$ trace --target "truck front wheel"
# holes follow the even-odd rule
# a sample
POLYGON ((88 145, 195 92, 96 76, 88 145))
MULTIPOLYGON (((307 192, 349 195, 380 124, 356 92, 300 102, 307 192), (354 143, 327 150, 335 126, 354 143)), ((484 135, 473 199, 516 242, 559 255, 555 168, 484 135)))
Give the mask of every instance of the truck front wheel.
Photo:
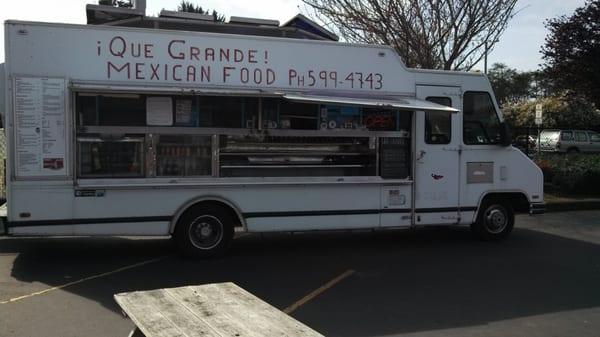
POLYGON ((510 204, 496 200, 492 200, 483 204, 478 214, 476 222, 471 225, 471 228, 478 238, 485 241, 498 240, 505 238, 510 234, 514 226, 514 212, 510 204))
POLYGON ((227 211, 221 207, 214 205, 194 205, 184 212, 177 222, 175 229, 175 237, 178 247, 183 254, 189 257, 197 258, 222 255, 226 252, 230 245, 234 234, 233 221, 227 211))

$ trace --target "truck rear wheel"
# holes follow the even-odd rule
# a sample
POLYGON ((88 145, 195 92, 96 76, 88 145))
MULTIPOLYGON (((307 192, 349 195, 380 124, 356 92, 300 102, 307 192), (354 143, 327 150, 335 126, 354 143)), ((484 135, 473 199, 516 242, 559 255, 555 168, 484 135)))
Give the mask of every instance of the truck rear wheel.
POLYGON ((219 206, 206 204, 206 205, 194 205, 184 212, 177 222, 175 229, 175 237, 179 250, 185 255, 189 257, 198 258, 223 255, 230 246, 234 233, 233 220, 226 210, 219 206))
POLYGON ((490 200, 482 205, 476 221, 471 227, 472 231, 476 234, 479 239, 486 241, 498 240, 506 238, 511 232, 514 226, 514 212, 510 204, 508 203, 496 200, 490 200))

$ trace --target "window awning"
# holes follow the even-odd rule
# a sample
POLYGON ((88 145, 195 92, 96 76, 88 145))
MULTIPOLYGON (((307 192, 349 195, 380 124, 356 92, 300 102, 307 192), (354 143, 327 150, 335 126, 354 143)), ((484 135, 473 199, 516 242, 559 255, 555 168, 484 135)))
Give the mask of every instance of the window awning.
POLYGON ((435 111, 453 113, 458 112, 458 110, 450 107, 423 100, 418 99, 411 97, 362 97, 340 96, 331 96, 313 95, 293 93, 284 93, 283 97, 291 101, 305 103, 334 104, 360 106, 386 108, 413 111, 435 111))
POLYGON ((81 92, 99 92, 167 94, 171 93, 180 94, 222 95, 231 96, 277 97, 279 97, 296 102, 320 104, 347 105, 396 109, 410 111, 434 111, 452 113, 458 112, 458 110, 450 107, 408 96, 386 97, 378 96, 322 95, 294 92, 278 91, 267 91, 262 89, 226 88, 222 87, 206 88, 175 86, 133 85, 125 85, 121 83, 105 83, 78 81, 73 81, 69 84, 71 89, 81 92))

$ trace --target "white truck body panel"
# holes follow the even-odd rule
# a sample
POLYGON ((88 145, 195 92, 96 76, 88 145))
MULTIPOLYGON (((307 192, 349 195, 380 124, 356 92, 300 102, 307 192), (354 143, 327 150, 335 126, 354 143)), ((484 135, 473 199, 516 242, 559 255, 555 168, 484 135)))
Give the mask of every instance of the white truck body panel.
POLYGON ((452 114, 452 143, 434 146, 423 142, 423 111, 415 111, 412 134, 415 181, 388 180, 377 177, 201 178, 77 179, 75 171, 73 92, 79 88, 101 87, 112 92, 125 92, 132 88, 142 91, 218 92, 228 94, 239 92, 258 95, 286 92, 375 98, 385 97, 425 99, 429 96, 452 96, 454 109, 462 110, 462 94, 468 91, 492 92, 489 82, 482 74, 407 69, 391 47, 343 44, 345 43, 174 31, 6 21, 6 113, 8 161, 7 170, 9 235, 167 235, 172 233, 177 218, 187 206, 201 200, 216 200, 226 203, 236 211, 245 230, 255 232, 398 227, 434 224, 469 224, 473 222, 481 201, 488 192, 522 192, 530 203, 543 203, 542 172, 524 155, 514 148, 495 145, 464 145, 462 137, 462 113, 452 114), (64 121, 66 128, 64 143, 64 168, 53 174, 20 174, 16 155, 15 84, 18 78, 64 79, 64 121), (467 163, 492 163, 493 179, 487 183, 468 184, 467 163), (101 197, 76 197, 76 190, 101 191, 101 197), (372 75, 370 82, 348 77, 358 72, 372 75), (392 192, 403 199, 391 201, 392 192), (228 61, 219 53, 230 53, 228 61), (318 79, 322 71, 327 79, 318 79), (432 175, 444 177, 438 180, 432 179, 432 175))

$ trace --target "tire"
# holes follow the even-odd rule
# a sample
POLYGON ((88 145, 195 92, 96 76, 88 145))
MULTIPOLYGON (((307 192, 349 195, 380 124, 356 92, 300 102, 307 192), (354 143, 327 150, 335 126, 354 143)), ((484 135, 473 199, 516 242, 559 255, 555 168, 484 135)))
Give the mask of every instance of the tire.
POLYGON ((472 230, 480 240, 487 241, 494 241, 504 239, 511 233, 514 226, 514 212, 510 204, 502 201, 492 200, 483 204, 478 215, 475 223, 470 226, 472 230))
POLYGON ((223 255, 228 249, 234 236, 234 221, 226 209, 220 206, 204 204, 192 206, 184 212, 177 222, 175 229, 175 238, 179 251, 186 256, 193 258, 199 258, 219 256, 223 255))

